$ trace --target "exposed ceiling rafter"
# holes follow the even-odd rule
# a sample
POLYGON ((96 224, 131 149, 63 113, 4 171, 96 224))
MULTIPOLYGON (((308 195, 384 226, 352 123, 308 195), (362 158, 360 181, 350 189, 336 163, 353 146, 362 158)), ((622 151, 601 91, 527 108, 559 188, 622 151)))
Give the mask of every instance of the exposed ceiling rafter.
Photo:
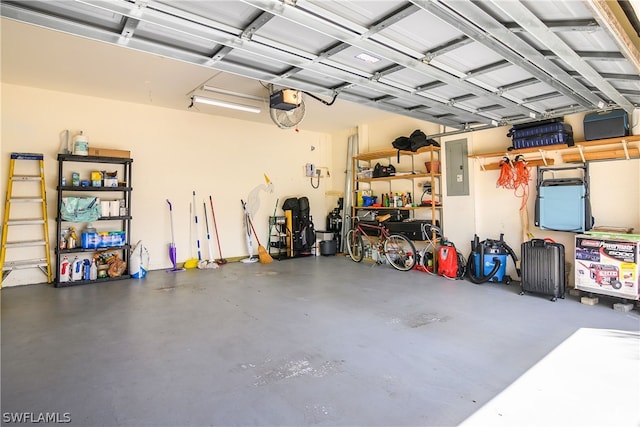
POLYGON ((580 57, 570 46, 554 33, 534 14, 521 3, 517 2, 501 0, 490 0, 493 4, 503 12, 507 14, 530 34, 556 54, 560 56, 573 68, 592 84, 597 87, 610 99, 632 114, 635 107, 625 98, 604 78, 592 67, 584 61, 580 57))
POLYGON ((450 0, 403 0, 369 3, 341 0, 236 0, 225 2, 175 2, 168 0, 50 0, 46 2, 5 0, 0 3, 2 17, 195 65, 199 74, 208 69, 222 81, 227 74, 335 98, 440 124, 461 130, 473 123, 484 125, 509 124, 551 117, 569 111, 587 111, 618 106, 630 111, 640 102, 640 61, 638 35, 625 29, 624 15, 615 4, 601 0, 578 2, 549 1, 543 9, 525 0, 488 0, 481 2, 450 0), (359 60, 365 53, 371 60, 359 60), (547 19, 555 15, 566 19, 547 19))

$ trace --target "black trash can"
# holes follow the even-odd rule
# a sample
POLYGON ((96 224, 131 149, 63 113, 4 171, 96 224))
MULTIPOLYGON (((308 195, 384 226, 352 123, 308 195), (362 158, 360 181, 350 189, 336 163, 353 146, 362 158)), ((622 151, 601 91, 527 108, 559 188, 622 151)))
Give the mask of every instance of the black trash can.
POLYGON ((320 242, 320 254, 324 256, 336 255, 337 249, 336 241, 334 240, 324 240, 320 242))

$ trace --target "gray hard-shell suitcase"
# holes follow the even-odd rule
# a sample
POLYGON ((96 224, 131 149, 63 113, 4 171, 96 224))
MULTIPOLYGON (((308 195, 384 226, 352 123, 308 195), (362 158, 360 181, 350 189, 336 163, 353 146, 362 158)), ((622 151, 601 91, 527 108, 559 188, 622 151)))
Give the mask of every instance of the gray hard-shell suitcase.
POLYGON ((551 296, 551 301, 555 301, 558 298, 564 298, 565 290, 565 249, 563 244, 550 242, 540 239, 533 239, 521 244, 521 294, 528 292, 542 294, 551 296))

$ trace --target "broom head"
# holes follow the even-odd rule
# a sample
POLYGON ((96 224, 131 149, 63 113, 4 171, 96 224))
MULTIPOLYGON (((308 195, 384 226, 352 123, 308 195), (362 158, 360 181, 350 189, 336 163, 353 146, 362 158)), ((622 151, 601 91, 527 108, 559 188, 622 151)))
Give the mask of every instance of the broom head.
POLYGON ((273 259, 268 252, 263 246, 259 245, 258 250, 259 262, 263 264, 267 264, 272 262, 274 260, 273 259))

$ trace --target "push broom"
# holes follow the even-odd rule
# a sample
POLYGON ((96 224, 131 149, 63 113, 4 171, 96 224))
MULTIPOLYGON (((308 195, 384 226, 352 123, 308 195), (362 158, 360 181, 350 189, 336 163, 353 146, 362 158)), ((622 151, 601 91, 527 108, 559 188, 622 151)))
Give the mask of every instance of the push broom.
POLYGON ((204 266, 204 268, 216 268, 219 266, 215 263, 213 250, 209 228, 209 227, 206 202, 203 201, 204 214, 206 230, 207 241, 209 254, 209 259, 204 266))
POLYGON ((214 229, 216 235, 216 239, 219 252, 220 258, 217 262, 218 265, 222 265, 227 263, 227 260, 223 258, 221 249, 220 240, 218 232, 215 214, 212 197, 211 195, 209 196, 212 213, 212 214, 214 229))

